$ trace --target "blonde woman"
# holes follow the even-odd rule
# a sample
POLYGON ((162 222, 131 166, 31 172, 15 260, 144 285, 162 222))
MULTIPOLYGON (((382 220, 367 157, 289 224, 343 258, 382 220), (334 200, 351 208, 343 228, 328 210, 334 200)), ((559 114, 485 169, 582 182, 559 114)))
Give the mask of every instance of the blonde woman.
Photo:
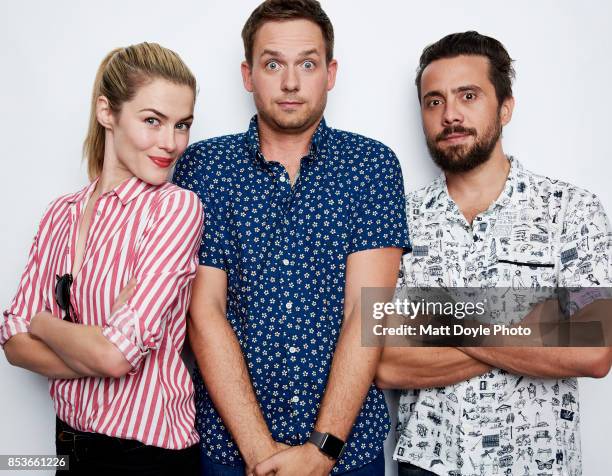
POLYGON ((57 455, 69 455, 70 472, 77 474, 183 475, 198 472, 198 436, 194 428, 193 386, 180 356, 186 332, 185 315, 196 266, 203 216, 202 207, 196 195, 167 182, 170 169, 187 146, 196 92, 196 80, 177 54, 156 44, 143 43, 113 50, 101 63, 94 85, 89 129, 84 148, 91 183, 81 190, 53 200, 43 216, 15 297, 0 321, 0 342, 10 363, 47 376, 57 416, 56 445, 57 455))

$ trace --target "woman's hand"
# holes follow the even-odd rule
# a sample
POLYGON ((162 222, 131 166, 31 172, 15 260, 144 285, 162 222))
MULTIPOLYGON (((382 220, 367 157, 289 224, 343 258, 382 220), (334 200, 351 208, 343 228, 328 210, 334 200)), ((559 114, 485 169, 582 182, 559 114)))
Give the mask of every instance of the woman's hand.
POLYGON ((46 310, 36 314, 30 319, 29 330, 30 334, 36 338, 40 339, 41 327, 44 326, 45 322, 51 319, 55 319, 56 317, 52 315, 49 311, 46 310))

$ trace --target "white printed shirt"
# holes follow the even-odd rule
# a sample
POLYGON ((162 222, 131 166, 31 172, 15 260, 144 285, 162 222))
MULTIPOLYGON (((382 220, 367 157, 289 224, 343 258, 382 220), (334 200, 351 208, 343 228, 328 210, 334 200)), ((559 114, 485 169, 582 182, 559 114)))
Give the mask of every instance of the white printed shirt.
MULTIPOLYGON (((426 187, 407 195, 407 212, 413 252, 404 256, 398 286, 505 287, 527 287, 612 286, 612 272, 610 254, 612 236, 605 211, 595 195, 572 185, 537 175, 523 169, 516 159, 510 158, 511 168, 504 190, 489 210, 477 215, 471 227, 448 194, 444 173, 426 187)), ((582 474, 579 427, 579 404, 577 379, 539 379, 511 374, 499 368, 485 374, 444 388, 403 391, 400 398, 398 427, 399 438, 393 459, 414 464, 439 475, 516 475, 561 475, 576 476, 582 474)))

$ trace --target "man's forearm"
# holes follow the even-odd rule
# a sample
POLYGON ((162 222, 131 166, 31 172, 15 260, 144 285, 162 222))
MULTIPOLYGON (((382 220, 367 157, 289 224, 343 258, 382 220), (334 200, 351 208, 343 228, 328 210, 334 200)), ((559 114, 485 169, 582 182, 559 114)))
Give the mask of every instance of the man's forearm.
POLYGON ((317 431, 330 433, 344 440, 348 438, 355 420, 361 409, 365 398, 373 381, 382 351, 381 347, 367 347, 361 345, 362 317, 361 312, 362 292, 364 288, 376 288, 387 289, 388 296, 378 296, 385 302, 392 298, 392 288, 396 282, 402 250, 398 248, 391 247, 361 251, 349 255, 347 259, 344 312, 344 317, 338 341, 333 358, 327 384, 315 425, 317 431))
POLYGON ((72 379, 87 376, 77 372, 68 366, 47 344, 28 333, 19 333, 11 338, 4 346, 4 350, 8 361, 13 365, 23 368, 50 378, 61 379, 72 379))
POLYGON ((224 315, 214 317, 203 312, 196 321, 192 317, 189 321, 189 339, 209 394, 215 407, 235 441, 248 467, 252 467, 275 452, 275 445, 256 398, 242 350, 234 332, 224 315))
POLYGON ((594 348, 584 347, 579 348, 565 347, 465 347, 459 349, 468 355, 495 367, 500 368, 515 374, 543 378, 580 377, 590 377, 601 378, 609 372, 611 348, 607 347, 594 348))
POLYGON ((381 347, 365 347, 361 345, 361 335, 360 308, 355 308, 347 317, 341 331, 335 352, 325 392, 314 429, 321 432, 328 432, 344 440, 348 438, 355 420, 362 406, 363 402, 372 383, 380 357, 381 347))
POLYGON ((389 389, 411 389, 441 387, 454 384, 482 374, 490 370, 491 366, 466 354, 455 348, 449 347, 384 347, 382 353, 381 359, 376 372, 376 383, 380 388, 389 389))

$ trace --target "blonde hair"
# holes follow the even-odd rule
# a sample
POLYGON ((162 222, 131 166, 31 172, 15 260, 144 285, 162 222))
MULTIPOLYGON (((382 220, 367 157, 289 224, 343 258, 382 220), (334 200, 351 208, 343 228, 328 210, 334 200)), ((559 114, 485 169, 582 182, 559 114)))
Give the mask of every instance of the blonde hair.
POLYGON ((105 128, 97 121, 96 106, 99 96, 107 97, 112 113, 118 113, 123 103, 132 99, 135 95, 139 87, 156 78, 164 79, 180 85, 185 85, 191 88, 195 99, 196 91, 196 80, 190 70, 176 53, 155 43, 143 43, 138 44, 112 50, 103 60, 100 65, 94 83, 88 131, 83 147, 83 154, 87 162, 89 179, 93 180, 99 176, 103 168, 105 141, 105 128))

